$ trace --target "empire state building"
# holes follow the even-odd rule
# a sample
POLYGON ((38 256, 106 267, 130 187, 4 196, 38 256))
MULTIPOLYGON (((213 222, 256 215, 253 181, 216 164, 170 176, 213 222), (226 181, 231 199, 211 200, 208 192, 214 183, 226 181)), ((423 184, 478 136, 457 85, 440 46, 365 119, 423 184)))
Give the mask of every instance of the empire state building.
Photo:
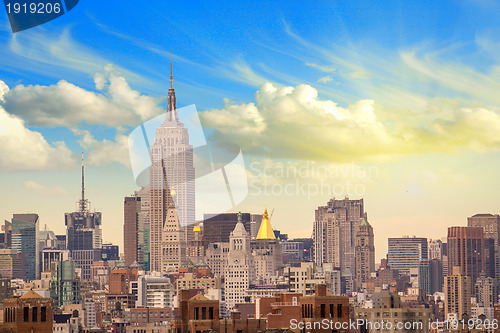
POLYGON ((150 189, 150 242, 151 270, 162 272, 177 270, 185 260, 186 254, 186 246, 188 239, 188 226, 195 222, 195 172, 193 162, 193 148, 189 141, 188 131, 180 121, 177 112, 175 91, 173 87, 172 62, 171 64, 170 87, 168 92, 167 107, 167 113, 164 121, 156 131, 154 142, 151 146, 150 189))

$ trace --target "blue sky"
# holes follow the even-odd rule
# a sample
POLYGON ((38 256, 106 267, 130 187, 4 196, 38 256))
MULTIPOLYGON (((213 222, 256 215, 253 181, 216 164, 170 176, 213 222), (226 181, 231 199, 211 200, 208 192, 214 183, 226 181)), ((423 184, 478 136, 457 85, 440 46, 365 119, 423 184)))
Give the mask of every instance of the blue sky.
MULTIPOLYGON (((500 183, 498 177, 484 178, 499 165, 497 136, 500 95, 500 37, 498 25, 500 2, 492 0, 464 0, 460 1, 297 1, 141 2, 121 1, 119 6, 114 2, 81 1, 70 13, 39 27, 12 35, 5 13, 0 14, 0 79, 9 89, 0 105, 11 118, 3 129, 3 160, 0 164, 0 180, 15 191, 3 197, 0 218, 8 219, 13 212, 39 210, 43 221, 58 231, 63 231, 63 213, 71 209, 78 196, 78 155, 83 149, 89 157, 89 199, 108 216, 108 228, 103 221, 110 241, 121 243, 121 238, 109 231, 122 224, 122 198, 136 190, 127 162, 126 134, 140 123, 160 113, 169 85, 169 53, 173 52, 175 88, 179 107, 194 104, 204 113, 202 118, 218 139, 240 144, 248 164, 255 160, 264 165, 278 165, 313 160, 333 167, 342 163, 377 166, 381 171, 377 179, 362 179, 368 212, 379 236, 391 231, 393 237, 406 233, 442 238, 448 225, 463 224, 467 216, 480 212, 497 212, 491 185, 500 183), (41 153, 44 163, 13 161, 5 156, 21 149, 25 137, 27 145, 41 147, 31 155, 41 153), (455 203, 471 202, 465 192, 479 196, 470 208, 453 209, 455 203), (414 225, 427 220, 420 229, 395 228, 403 219, 414 225), (5 138, 13 133, 25 133, 14 144, 5 138), (389 214, 388 203, 396 200, 400 208, 389 214), (434 203, 449 195, 451 201, 437 207, 434 203), (430 207, 425 215, 414 207, 424 204, 430 207)), ((324 193, 313 199, 298 196, 291 199, 271 195, 250 198, 236 209, 259 211, 265 205, 276 207, 274 224, 280 229, 291 220, 289 233, 298 236, 311 233, 315 207, 325 203, 331 195, 324 193), (301 213, 289 211, 290 202, 299 208, 301 213)), ((385 235, 377 240, 377 257, 385 255, 385 235)))

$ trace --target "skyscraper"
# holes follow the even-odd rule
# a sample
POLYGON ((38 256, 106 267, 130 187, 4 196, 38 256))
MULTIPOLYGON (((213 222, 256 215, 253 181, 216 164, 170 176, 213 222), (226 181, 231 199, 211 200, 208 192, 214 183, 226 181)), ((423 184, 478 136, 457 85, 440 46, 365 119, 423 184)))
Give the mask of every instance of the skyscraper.
POLYGON ((139 262, 146 271, 150 270, 150 191, 148 187, 143 187, 139 190, 134 192, 134 197, 139 198, 141 203, 139 220, 142 220, 142 230, 139 232, 142 232, 142 262, 143 263, 139 262))
POLYGON ((500 285, 500 219, 500 215, 496 214, 477 214, 467 218, 469 228, 470 227, 481 227, 483 230, 485 240, 493 240, 493 250, 488 251, 492 253, 485 253, 487 260, 485 269, 487 274, 495 279, 498 285, 500 285))
POLYGON ((82 160, 81 173, 82 171, 81 198, 79 201, 79 209, 78 211, 65 214, 65 224, 67 228, 66 246, 70 253, 72 259, 75 263, 76 268, 81 268, 83 280, 90 280, 90 269, 93 262, 101 259, 102 236, 101 225, 102 212, 90 212, 90 203, 85 197, 84 159, 82 154, 82 160))
POLYGON ((40 268, 39 264, 40 254, 38 237, 39 227, 39 216, 36 214, 14 214, 11 222, 12 232, 12 249, 17 251, 23 254, 25 263, 25 278, 28 280, 34 280, 40 277, 40 268))
POLYGON ((399 271, 400 275, 410 275, 410 269, 417 271, 421 261, 427 259, 428 254, 427 243, 427 238, 409 237, 405 237, 397 238, 388 238, 388 256, 387 254, 388 264, 391 268, 399 271))
POLYGON ((255 281, 255 267, 253 257, 251 251, 250 237, 249 233, 245 228, 242 222, 240 212, 238 215, 238 221, 233 231, 230 236, 229 252, 227 257, 227 261, 225 279, 225 286, 226 304, 228 311, 232 310, 235 304, 244 303, 245 301, 246 292, 255 281))
POLYGON ((450 227, 448 230, 448 271, 451 272, 454 267, 460 267, 461 271, 461 274, 471 277, 471 284, 474 285, 479 274, 485 271, 485 244, 483 228, 479 227, 450 227))
MULTIPOLYGON (((218 214, 204 214, 203 229, 203 241, 205 248, 208 248, 209 244, 216 243, 225 243, 229 242, 229 236, 234 229, 238 221, 238 213, 222 213, 218 214)), ((241 213, 241 219, 247 232, 251 233, 251 219, 253 214, 247 213, 241 213)), ((257 230, 254 235, 257 236, 257 230)))
POLYGON ((168 92, 168 104, 166 117, 164 121, 156 131, 154 142, 151 146, 151 156, 150 179, 149 183, 150 191, 150 241, 151 271, 162 271, 177 270, 185 259, 186 253, 186 244, 189 239, 188 226, 193 224, 195 220, 195 194, 193 154, 193 147, 189 143, 189 137, 187 129, 178 117, 176 106, 176 98, 173 86, 172 64, 171 62, 170 88, 168 92))
POLYGON ((358 231, 356 237, 356 288, 359 290, 362 286, 370 277, 371 273, 375 271, 375 258, 374 237, 373 228, 365 218, 361 223, 358 231))
POLYGON ((462 274, 460 267, 453 267, 452 272, 454 273, 446 277, 444 281, 445 303, 445 320, 452 316, 456 319, 462 319, 467 316, 470 318, 471 314, 471 278, 462 274))
POLYGON ((271 283, 270 278, 276 278, 280 275, 282 267, 282 251, 280 241, 275 235, 269 219, 267 207, 264 212, 261 224, 256 238, 251 240, 251 246, 256 272, 256 277, 260 284, 271 283))
POLYGON ((419 288, 424 289, 427 295, 432 295, 436 292, 441 292, 443 284, 442 263, 440 259, 432 259, 430 260, 424 260, 420 262, 418 269, 418 280, 419 288))
POLYGON ((355 261, 356 235, 362 221, 367 218, 364 208, 363 199, 357 200, 350 200, 348 197, 343 200, 337 200, 334 198, 328 202, 326 206, 319 206, 315 213, 314 235, 315 257, 315 262, 320 266, 324 263, 332 263, 336 267, 341 269, 342 274, 349 271, 356 272, 355 261))
POLYGON ((129 266, 136 262, 139 264, 143 264, 143 255, 144 235, 143 231, 144 225, 143 216, 141 213, 141 197, 133 196, 133 197, 124 197, 124 248, 125 264, 129 266))
POLYGON ((52 263, 51 270, 50 292, 51 296, 54 300, 54 305, 58 307, 70 304, 77 304, 81 303, 80 294, 80 281, 75 278, 75 266, 73 261, 60 261, 52 263))

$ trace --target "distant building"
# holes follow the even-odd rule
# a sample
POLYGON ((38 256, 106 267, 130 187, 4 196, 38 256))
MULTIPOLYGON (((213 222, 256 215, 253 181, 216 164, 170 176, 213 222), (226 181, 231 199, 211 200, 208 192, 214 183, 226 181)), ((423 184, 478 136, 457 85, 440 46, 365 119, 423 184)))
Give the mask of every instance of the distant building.
POLYGON ((167 98, 167 111, 164 121, 156 130, 154 140, 151 144, 151 165, 149 169, 150 209, 150 240, 151 270, 158 272, 169 272, 176 271, 185 260, 190 227, 195 221, 195 174, 193 158, 193 147, 190 143, 188 130, 179 119, 177 112, 175 91, 173 87, 172 63, 171 66, 170 85, 167 98))
POLYGON ((387 332, 391 333, 402 332, 415 332, 424 333, 431 332, 430 323, 433 319, 431 309, 422 307, 414 308, 407 308, 401 307, 401 303, 400 298, 397 293, 393 293, 385 291, 373 295, 374 300, 373 308, 354 308, 354 320, 359 321, 364 321, 364 325, 361 328, 360 333, 375 332, 387 332))
POLYGON ((82 154, 82 189, 81 198, 79 201, 79 210, 77 211, 65 214, 65 224, 67 228, 66 233, 66 247, 70 252, 72 260, 74 261, 77 269, 81 269, 82 274, 81 278, 84 280, 90 280, 90 269, 93 262, 101 259, 102 239, 101 221, 102 217, 102 212, 90 212, 90 202, 85 198, 84 175, 84 169, 83 152, 82 154))
POLYGON ((444 249, 443 243, 441 240, 437 239, 429 239, 428 242, 428 258, 429 260, 436 259, 442 260, 443 259, 444 249))
POLYGON ((214 276, 224 277, 226 271, 227 261, 227 256, 229 252, 229 243, 211 243, 208 247, 205 252, 205 258, 207 264, 210 268, 214 276))
POLYGON ((256 319, 266 319, 268 329, 279 330, 291 330, 295 332, 314 332, 339 331, 336 327, 348 326, 350 313, 349 298, 345 296, 336 296, 328 292, 325 285, 317 285, 313 294, 309 296, 293 293, 283 293, 277 294, 272 297, 264 297, 256 300, 256 319), (316 323, 320 323, 326 319, 330 326, 328 328, 318 327, 316 323))
MULTIPOLYGON (((222 213, 220 214, 204 214, 203 229, 203 243, 206 249, 210 244, 215 243, 229 243, 229 238, 231 233, 234 229, 238 221, 238 213, 222 213)), ((241 220, 247 232, 251 232, 251 213, 241 213, 241 220)))
POLYGON ((498 285, 500 285, 500 218, 500 214, 477 214, 467 218, 468 226, 471 227, 479 227, 483 228, 484 239, 493 240, 493 250, 489 251, 490 253, 486 254, 486 258, 488 258, 485 269, 488 276, 493 277, 498 285))
POLYGON ((180 319, 173 320, 171 323, 172 332, 214 332, 237 333, 245 333, 266 332, 266 321, 263 319, 241 318, 241 313, 232 311, 230 319, 219 319, 220 313, 220 304, 218 300, 212 300, 201 294, 195 294, 193 297, 190 290, 182 290, 180 296, 180 319))
POLYGON ((281 242, 283 259, 283 264, 285 265, 291 262, 298 261, 303 261, 304 257, 304 244, 301 242, 299 242, 291 240, 286 240, 288 241, 281 242))
POLYGON ((327 205, 318 207, 315 213, 314 235, 315 247, 315 263, 320 266, 324 263, 331 263, 340 268, 343 275, 348 269, 352 272, 356 272, 355 259, 355 253, 356 235, 363 220, 367 218, 364 208, 363 199, 357 200, 351 200, 347 198, 340 200, 334 198, 328 201, 327 205))
POLYGON ((24 255, 25 278, 28 280, 34 280, 40 277, 40 266, 39 259, 40 261, 38 236, 39 228, 39 216, 36 214, 14 214, 11 222, 12 224, 12 249, 16 250, 24 255))
POLYGON ((211 289, 221 289, 221 277, 204 276, 198 277, 193 273, 185 273, 184 275, 175 280, 175 284, 177 295, 180 293, 180 290, 187 289, 198 289, 202 290, 206 293, 211 289))
POLYGON ((52 263, 51 273, 50 290, 51 297, 54 299, 54 305, 57 307, 73 304, 77 304, 81 303, 80 292, 80 281, 75 276, 75 265, 73 261, 59 261, 52 263))
POLYGON ((20 297, 15 297, 4 300, 3 321, 0 327, 2 331, 9 332, 19 332, 48 333, 52 333, 53 327, 53 302, 52 298, 43 298, 32 290, 20 297))
POLYGON ((54 262, 66 261, 70 260, 70 255, 69 250, 62 250, 50 248, 47 248, 42 251, 42 266, 41 264, 42 270, 40 271, 47 271, 51 270, 51 264, 54 262))
POLYGON ((433 259, 431 260, 424 260, 420 262, 418 269, 418 286, 425 291, 427 295, 432 295, 436 292, 441 292, 443 284, 442 263, 440 259, 433 259))
POLYGON ((497 302, 498 295, 497 294, 497 290, 494 279, 485 275, 483 272, 476 281, 475 286, 475 295, 477 300, 477 304, 479 307, 492 308, 497 302))
POLYGON ((389 238, 388 241, 388 255, 387 253, 388 265, 393 269, 398 270, 399 274, 410 275, 410 270, 413 269, 417 270, 421 261, 428 258, 427 238, 411 237, 389 238))
POLYGON ((11 284, 11 279, 9 278, 4 277, 0 277, 0 305, 3 304, 3 300, 9 298, 13 295, 13 288, 11 284))
POLYGON ((26 275, 25 266, 25 259, 24 254, 17 251, 13 249, 0 249, 0 270, 2 277, 13 279, 25 279, 25 273, 26 275))
POLYGON ((375 271, 375 258, 374 237, 373 228, 365 218, 359 225, 359 229, 356 235, 355 253, 356 269, 355 280, 356 278, 356 289, 361 290, 371 276, 371 273, 375 271))
POLYGON ((462 274, 462 270, 458 265, 452 269, 453 274, 445 277, 444 281, 445 303, 445 320, 449 318, 461 319, 466 318, 470 318, 471 314, 471 277, 462 274))
POLYGON ((192 261, 197 261, 205 256, 205 248, 203 242, 203 224, 201 223, 194 226, 192 230, 192 235, 187 247, 187 257, 191 258, 192 261))
POLYGON ((143 276, 139 276, 136 281, 131 281, 131 293, 136 295, 136 307, 157 308, 170 308, 174 306, 173 300, 174 292, 173 287, 169 278, 161 276, 147 275, 143 276))
POLYGON ((141 208, 141 196, 124 197, 124 256, 125 264, 130 265, 135 262, 139 263, 143 263, 143 254, 142 250, 144 242, 143 232, 144 224, 143 216, 141 208))
POLYGON ((275 236, 268 214, 267 207, 264 212, 261 224, 256 238, 251 240, 251 247, 256 273, 256 280, 258 284, 266 284, 273 278, 277 278, 281 273, 283 263, 282 258, 282 254, 281 241, 275 236))
POLYGON ((227 258, 228 262, 225 277, 225 287, 226 305, 229 312, 238 303, 247 303, 246 295, 245 291, 251 287, 255 282, 256 276, 256 269, 251 251, 250 236, 242 221, 242 214, 238 213, 238 221, 229 239, 229 250, 227 258))
POLYGON ((108 244, 104 244, 102 245, 101 254, 101 260, 104 261, 109 261, 120 260, 119 253, 119 249, 118 245, 108 244))
POLYGON ((143 187, 139 190, 134 192, 134 197, 140 198, 141 205, 139 215, 140 213, 139 221, 143 220, 142 221, 142 225, 139 223, 139 233, 143 232, 141 237, 141 235, 138 236, 138 244, 141 249, 142 253, 142 262, 137 262, 142 266, 144 270, 149 271, 150 269, 150 227, 151 229, 150 220, 150 192, 147 187, 143 187))
POLYGON ((486 253, 484 234, 482 227, 450 227, 448 230, 448 272, 452 272, 455 267, 460 267, 461 273, 463 275, 469 276, 471 279, 470 284, 474 285, 480 273, 486 270, 485 259, 487 258, 486 253))
MULTIPOLYGON (((147 307, 137 306, 139 307, 130 310, 130 326, 147 326, 148 324, 152 324, 151 331, 155 331, 160 326, 164 323, 170 323, 170 321, 174 319, 173 316, 173 308, 155 307, 147 307)), ((137 332, 138 328, 134 328, 137 332)), ((150 330, 145 330, 149 332, 150 330)))

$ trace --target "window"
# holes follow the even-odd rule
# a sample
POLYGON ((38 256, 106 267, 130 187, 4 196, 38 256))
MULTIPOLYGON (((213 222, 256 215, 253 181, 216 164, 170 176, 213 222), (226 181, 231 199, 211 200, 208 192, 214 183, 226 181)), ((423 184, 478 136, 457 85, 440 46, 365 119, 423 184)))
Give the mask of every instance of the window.
POLYGON ((46 307, 41 307, 40 315, 41 319, 41 322, 46 322, 47 316, 46 311, 46 307))
POLYGON ((23 316, 24 322, 28 322, 29 320, 29 307, 24 307, 24 314, 23 316))
POLYGON ((38 309, 37 307, 33 307, 32 310, 32 322, 37 322, 38 320, 38 309))

